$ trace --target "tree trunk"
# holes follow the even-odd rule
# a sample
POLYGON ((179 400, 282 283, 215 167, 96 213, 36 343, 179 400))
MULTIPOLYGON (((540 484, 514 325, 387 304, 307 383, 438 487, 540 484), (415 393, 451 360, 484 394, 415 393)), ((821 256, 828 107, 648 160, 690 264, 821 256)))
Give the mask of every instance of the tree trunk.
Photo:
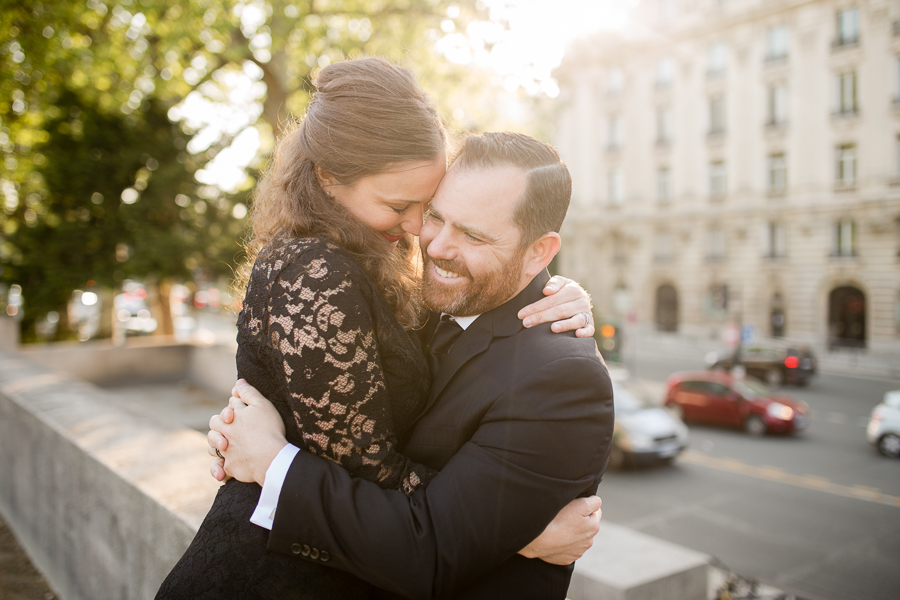
POLYGON ((174 323, 171 308, 171 298, 172 282, 168 279, 164 279, 155 286, 156 296, 154 304, 156 309, 152 312, 158 315, 158 324, 155 335, 174 335, 174 323))

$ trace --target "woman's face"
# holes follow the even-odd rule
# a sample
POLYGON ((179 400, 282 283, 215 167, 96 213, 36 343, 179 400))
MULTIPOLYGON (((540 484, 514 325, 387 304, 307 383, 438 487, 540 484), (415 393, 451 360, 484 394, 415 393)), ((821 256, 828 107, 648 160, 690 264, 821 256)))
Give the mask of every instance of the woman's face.
POLYGON ((327 178, 323 181, 323 188, 358 219, 381 235, 388 243, 395 245, 407 232, 418 236, 423 224, 423 215, 446 170, 446 159, 443 152, 435 161, 413 161, 401 164, 396 170, 362 178, 352 185, 330 184, 327 178))

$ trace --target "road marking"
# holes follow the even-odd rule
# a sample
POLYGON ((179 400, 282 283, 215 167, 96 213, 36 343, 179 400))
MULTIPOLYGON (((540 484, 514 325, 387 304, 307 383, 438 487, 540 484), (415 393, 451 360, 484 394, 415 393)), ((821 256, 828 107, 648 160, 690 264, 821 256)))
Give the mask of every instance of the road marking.
POLYGON ((836 495, 900 508, 900 497, 886 494, 873 487, 857 485, 849 486, 835 483, 826 478, 808 474, 800 476, 788 473, 780 468, 766 465, 762 466, 754 466, 732 458, 717 458, 695 451, 687 450, 680 455, 680 460, 687 463, 723 471, 745 475, 757 478, 786 484, 836 495))
MULTIPOLYGON (((851 422, 851 417, 845 413, 835 412, 828 412, 823 414, 814 409, 809 409, 808 416, 811 421, 816 421, 824 418, 824 420, 830 423, 839 425, 851 422)), ((869 417, 856 417, 855 420, 856 425, 863 427, 867 427, 869 422, 869 417)))

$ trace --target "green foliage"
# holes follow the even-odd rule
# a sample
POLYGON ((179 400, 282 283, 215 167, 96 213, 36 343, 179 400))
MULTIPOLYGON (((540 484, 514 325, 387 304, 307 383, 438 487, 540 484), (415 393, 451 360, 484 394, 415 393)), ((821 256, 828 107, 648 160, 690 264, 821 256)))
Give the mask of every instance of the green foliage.
POLYGON ((228 96, 224 73, 256 73, 266 87, 258 120, 247 121, 272 138, 290 115, 302 114, 308 102, 314 69, 351 55, 382 55, 414 66, 432 92, 449 98, 451 87, 472 84, 472 76, 432 55, 450 6, 458 7, 457 31, 470 19, 481 17, 474 0, 183 0, 176 3, 169 0, 0 0, 0 237, 0 283, 22 285, 25 301, 25 328, 52 309, 62 313, 73 289, 83 289, 89 279, 112 289, 127 277, 147 281, 182 280, 231 272, 241 257, 238 241, 244 221, 233 216, 235 203, 247 203, 252 177, 234 195, 197 183, 193 174, 231 142, 234 131, 213 140, 208 148, 187 148, 194 129, 170 121, 171 110, 195 92, 218 101, 228 96))

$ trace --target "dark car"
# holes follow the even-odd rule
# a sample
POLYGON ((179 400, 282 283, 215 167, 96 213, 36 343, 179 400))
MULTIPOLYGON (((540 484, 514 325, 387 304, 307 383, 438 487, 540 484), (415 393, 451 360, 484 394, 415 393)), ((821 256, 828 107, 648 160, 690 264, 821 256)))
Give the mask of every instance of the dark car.
POLYGON ((776 346, 752 346, 742 347, 738 353, 714 361, 710 368, 714 370, 730 371, 737 366, 742 366, 747 374, 763 381, 774 387, 778 387, 785 383, 789 383, 800 386, 806 386, 817 371, 817 361, 809 349, 805 347, 776 346))
POLYGON ((723 372, 708 371, 674 373, 667 381, 665 405, 679 412, 684 421, 738 428, 742 428, 752 435, 763 435, 768 432, 790 434, 804 429, 808 424, 808 404, 790 397, 776 394, 762 382, 751 377, 739 378, 723 372))

